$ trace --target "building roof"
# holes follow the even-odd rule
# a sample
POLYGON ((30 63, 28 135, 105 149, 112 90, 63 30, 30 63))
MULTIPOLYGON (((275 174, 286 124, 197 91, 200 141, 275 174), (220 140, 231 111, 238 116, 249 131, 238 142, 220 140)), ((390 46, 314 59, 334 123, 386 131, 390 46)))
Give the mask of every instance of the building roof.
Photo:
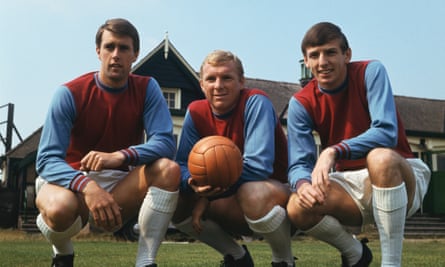
POLYGON ((270 98, 280 118, 284 118, 284 114, 287 110, 288 102, 292 95, 301 89, 301 85, 294 83, 273 81, 260 79, 246 78, 245 86, 249 88, 255 88, 260 89, 266 92, 270 98))
POLYGON ((24 158, 29 154, 33 152, 37 149, 40 139, 42 127, 38 129, 29 136, 19 144, 6 153, 6 156, 10 158, 24 158))
POLYGON ((395 101, 406 131, 411 132, 411 134, 429 134, 445 136, 445 100, 439 100, 418 98, 403 96, 395 96, 395 101))

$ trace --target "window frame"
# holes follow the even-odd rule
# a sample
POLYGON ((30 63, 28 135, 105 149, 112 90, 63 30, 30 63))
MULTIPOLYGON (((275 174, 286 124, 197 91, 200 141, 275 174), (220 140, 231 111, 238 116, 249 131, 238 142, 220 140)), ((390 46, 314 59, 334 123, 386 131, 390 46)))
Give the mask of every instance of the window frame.
POLYGON ((181 106, 181 92, 180 88, 174 88, 162 87, 162 92, 165 99, 167 103, 168 108, 171 109, 180 110, 181 106), (167 99, 166 94, 173 94, 173 99, 169 99, 171 98, 169 96, 167 99), (171 105, 171 101, 173 100, 173 105, 171 105))

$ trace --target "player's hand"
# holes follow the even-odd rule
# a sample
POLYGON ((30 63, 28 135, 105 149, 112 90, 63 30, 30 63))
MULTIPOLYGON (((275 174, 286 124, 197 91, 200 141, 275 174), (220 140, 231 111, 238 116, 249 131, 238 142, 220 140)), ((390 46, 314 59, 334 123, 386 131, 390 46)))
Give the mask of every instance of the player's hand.
POLYGON ((111 194, 102 189, 95 181, 90 181, 85 187, 82 193, 84 194, 85 201, 87 206, 90 211, 96 225, 108 231, 112 231, 120 228, 122 225, 121 209, 115 201, 111 194))
POLYGON ((317 205, 323 205, 325 200, 325 197, 323 193, 319 188, 315 187, 308 182, 303 184, 299 187, 297 191, 298 199, 298 204, 302 207, 308 209, 315 207, 317 205))
POLYGON ((324 197, 326 197, 328 191, 330 186, 329 172, 335 163, 335 150, 329 147, 322 151, 316 163, 311 175, 312 185, 315 188, 319 190, 323 193, 324 197))
POLYGON ((218 195, 222 193, 226 190, 225 188, 217 187, 213 187, 210 185, 198 185, 192 177, 191 176, 188 180, 188 183, 190 186, 198 196, 203 197, 210 197, 218 195))
POLYGON ((96 151, 91 151, 82 158, 81 162, 80 171, 100 171, 104 169, 110 169, 115 168, 121 166, 124 162, 125 156, 122 152, 118 151, 112 153, 108 153, 96 151))

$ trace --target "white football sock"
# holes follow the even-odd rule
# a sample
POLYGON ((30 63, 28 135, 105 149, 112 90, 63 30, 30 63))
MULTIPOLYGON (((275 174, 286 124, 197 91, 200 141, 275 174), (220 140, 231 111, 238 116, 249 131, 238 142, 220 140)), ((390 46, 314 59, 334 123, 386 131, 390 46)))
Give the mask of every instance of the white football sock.
POLYGON ((381 266, 400 266, 401 264, 404 228, 406 216, 407 203, 408 201, 405 183, 400 184, 402 185, 390 188, 381 188, 373 185, 373 208, 374 218, 378 229, 380 240, 382 257, 381 266))
POLYGON ((50 228, 42 218, 41 214, 39 214, 36 220, 36 224, 42 233, 45 237, 52 245, 54 255, 67 255, 74 254, 74 250, 71 238, 82 230, 82 221, 79 215, 72 225, 66 230, 62 232, 57 232, 50 228))
POLYGON ((270 212, 263 217, 257 220, 252 220, 246 217, 245 218, 250 228, 255 232, 263 236, 270 246, 272 250, 272 262, 287 262, 289 266, 293 266, 294 262, 291 246, 291 238, 290 234, 291 228, 289 219, 287 217, 286 210, 280 206, 276 204, 270 212))
POLYGON ((159 248, 164 238, 173 213, 176 208, 178 197, 178 191, 172 192, 163 190, 152 186, 149 189, 139 211, 138 223, 140 228, 138 251, 136 259, 136 267, 143 266, 155 263, 155 259, 159 248))
POLYGON ((188 218, 174 226, 182 232, 208 245, 223 255, 232 255, 234 259, 238 259, 242 258, 245 254, 245 250, 234 240, 232 236, 225 231, 215 222, 209 219, 201 220, 202 230, 199 235, 193 228, 192 223, 192 218, 188 216, 188 218))
POLYGON ((351 266, 359 261, 361 257, 363 248, 361 242, 354 238, 351 234, 347 232, 337 219, 331 216, 325 215, 319 223, 310 229, 304 232, 305 233, 329 244, 333 246, 338 249, 341 253, 347 260, 349 265, 351 266))

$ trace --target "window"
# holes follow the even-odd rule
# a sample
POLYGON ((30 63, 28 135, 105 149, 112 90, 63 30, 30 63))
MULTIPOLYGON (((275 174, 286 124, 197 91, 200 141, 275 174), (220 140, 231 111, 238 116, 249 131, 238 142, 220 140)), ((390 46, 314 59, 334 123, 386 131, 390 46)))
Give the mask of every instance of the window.
POLYGON ((180 109, 180 105, 181 101, 180 96, 181 96, 179 88, 162 88, 162 91, 165 99, 170 110, 171 109, 180 109))

